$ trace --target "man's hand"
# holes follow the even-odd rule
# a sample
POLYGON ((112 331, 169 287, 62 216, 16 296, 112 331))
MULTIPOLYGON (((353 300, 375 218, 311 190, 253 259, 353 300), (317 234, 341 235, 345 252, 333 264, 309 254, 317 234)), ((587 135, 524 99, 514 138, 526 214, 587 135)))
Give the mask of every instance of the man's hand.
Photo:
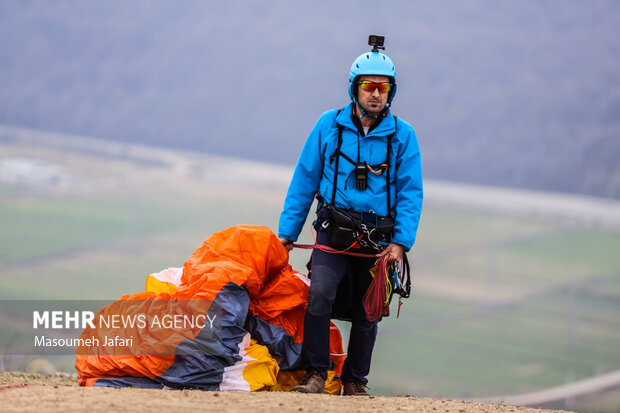
POLYGON ((283 238, 279 238, 279 240, 286 249, 290 252, 293 248, 293 241, 283 238))
POLYGON ((396 262, 402 260, 404 252, 404 247, 398 244, 392 243, 391 243, 386 247, 387 248, 378 255, 382 256, 389 253, 388 263, 389 262, 396 262))

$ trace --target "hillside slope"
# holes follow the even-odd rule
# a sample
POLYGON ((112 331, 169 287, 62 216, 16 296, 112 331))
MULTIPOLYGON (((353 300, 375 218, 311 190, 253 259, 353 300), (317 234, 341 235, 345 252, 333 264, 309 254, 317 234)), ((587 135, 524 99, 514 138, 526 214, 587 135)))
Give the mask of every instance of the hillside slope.
POLYGON ((370 32, 386 34, 386 51, 397 64, 398 92, 392 110, 413 125, 420 141, 425 177, 481 184, 516 187, 620 198, 620 60, 617 40, 620 36, 620 4, 614 0, 557 2, 536 1, 502 2, 479 0, 447 5, 428 2, 390 1, 388 17, 363 24, 375 3, 319 1, 301 5, 282 0, 249 4, 241 1, 216 2, 151 0, 76 5, 72 2, 0 2, 0 122, 21 126, 234 156, 293 164, 313 123, 323 111, 348 104, 347 79, 352 60, 367 49, 366 40, 370 32))

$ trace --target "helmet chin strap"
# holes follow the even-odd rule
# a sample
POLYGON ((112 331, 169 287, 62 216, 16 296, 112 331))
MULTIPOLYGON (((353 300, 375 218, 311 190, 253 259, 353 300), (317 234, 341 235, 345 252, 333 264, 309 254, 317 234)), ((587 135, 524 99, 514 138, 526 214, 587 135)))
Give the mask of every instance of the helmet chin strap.
POLYGON ((368 114, 368 112, 360 106, 356 99, 354 99, 354 102, 359 109, 361 113, 361 118, 379 119, 385 116, 385 114, 389 108, 390 104, 389 101, 386 105, 377 115, 372 115, 368 114))

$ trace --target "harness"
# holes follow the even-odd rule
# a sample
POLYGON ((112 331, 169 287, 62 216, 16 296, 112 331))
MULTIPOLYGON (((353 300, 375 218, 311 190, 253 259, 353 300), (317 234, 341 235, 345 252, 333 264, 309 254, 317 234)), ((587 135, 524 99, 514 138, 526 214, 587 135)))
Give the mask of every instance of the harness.
MULTIPOLYGON (((373 165, 369 165, 365 162, 360 162, 360 155, 359 134, 358 137, 358 159, 357 163, 341 151, 341 147, 343 142, 342 135, 344 126, 337 123, 338 133, 338 138, 337 147, 330 157, 330 163, 335 162, 334 169, 333 188, 331 201, 328 205, 335 205, 339 164, 340 156, 354 166, 354 172, 356 175, 356 187, 361 190, 366 189, 366 175, 369 170, 376 175, 380 175, 385 172, 386 181, 387 214, 391 218, 391 198, 390 171, 391 145, 392 138, 396 134, 397 122, 398 117, 394 116, 394 132, 387 136, 387 157, 384 163, 373 165)), ((343 109, 339 109, 336 116, 337 117, 343 109)), ((345 190, 346 188, 346 180, 345 182, 345 190)))

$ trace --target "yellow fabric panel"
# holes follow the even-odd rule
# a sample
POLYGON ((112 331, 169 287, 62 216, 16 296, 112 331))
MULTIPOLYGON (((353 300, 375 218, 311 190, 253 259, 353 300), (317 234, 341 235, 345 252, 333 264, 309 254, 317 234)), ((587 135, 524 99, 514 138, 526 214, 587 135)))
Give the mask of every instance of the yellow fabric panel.
POLYGON ((249 361, 243 372, 243 377, 250 385, 251 391, 255 391, 267 389, 277 384, 277 378, 279 371, 279 367, 277 363, 270 354, 266 347, 257 343, 253 338, 250 345, 246 349, 246 355, 256 360, 249 361))
POLYGON ((177 292, 177 286, 171 283, 163 282, 158 280, 150 274, 146 280, 146 291, 156 293, 156 294, 165 293, 173 294, 177 292))
MULTIPOLYGON (((280 371, 277 378, 278 380, 277 384, 268 390, 275 391, 290 392, 301 380, 304 376, 306 372, 303 370, 298 370, 296 371, 280 371)), ((330 370, 325 384, 325 394, 340 395, 342 386, 341 388, 340 379, 335 379, 335 372, 330 370)))
POLYGON ((277 378, 277 383, 269 390, 273 391, 290 392, 292 388, 298 384, 305 374, 305 370, 297 370, 295 371, 280 371, 277 378))
POLYGON ((327 394, 336 395, 340 395, 341 393, 341 389, 342 387, 339 379, 335 379, 335 372, 330 370, 329 372, 328 370, 328 376, 325 385, 325 393, 327 394))

